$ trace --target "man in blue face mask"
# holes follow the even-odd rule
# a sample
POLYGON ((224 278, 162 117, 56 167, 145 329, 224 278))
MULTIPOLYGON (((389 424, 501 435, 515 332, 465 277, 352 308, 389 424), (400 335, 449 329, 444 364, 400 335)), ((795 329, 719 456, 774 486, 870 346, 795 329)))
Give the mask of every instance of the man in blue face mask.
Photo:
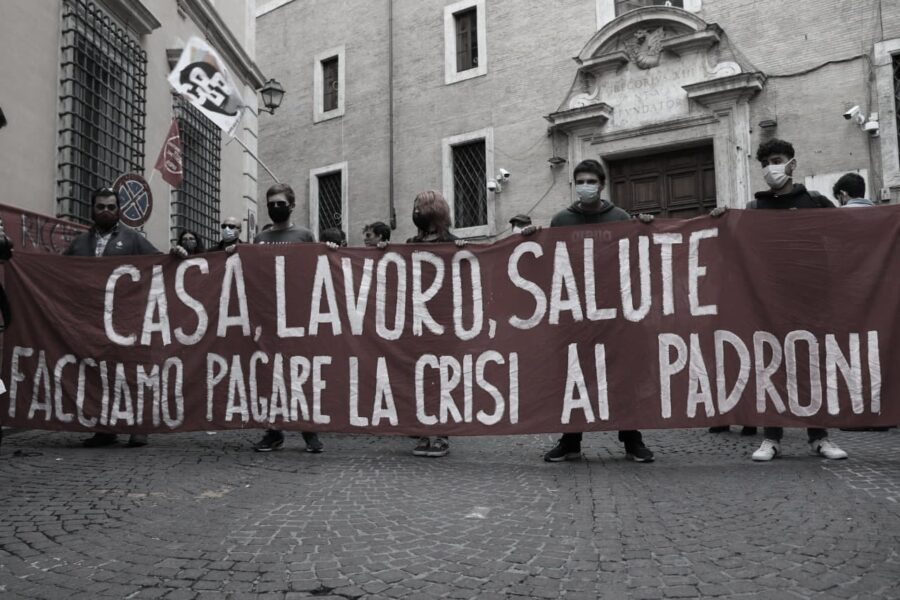
MULTIPOLYGON (((551 227, 595 224, 629 220, 631 218, 628 212, 601 198, 606 178, 604 170, 598 161, 589 158, 578 164, 573 172, 576 200, 572 205, 556 214, 551 221, 551 227)), ((559 462, 581 458, 581 449, 582 433, 564 433, 556 445, 543 456, 546 462, 559 462)), ((627 457, 638 462, 652 462, 654 458, 653 452, 644 445, 640 431, 619 431, 618 440, 624 443, 627 457)), ((650 222, 654 219, 649 215, 638 215, 642 222, 650 222)))

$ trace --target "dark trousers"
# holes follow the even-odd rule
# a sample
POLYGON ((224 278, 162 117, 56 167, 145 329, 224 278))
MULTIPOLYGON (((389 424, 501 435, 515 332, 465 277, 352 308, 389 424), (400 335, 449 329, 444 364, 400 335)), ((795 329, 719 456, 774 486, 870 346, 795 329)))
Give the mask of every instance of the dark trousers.
MULTIPOLYGON (((764 427, 764 438, 775 441, 780 441, 783 436, 784 428, 780 427, 764 427)), ((807 428, 808 439, 809 443, 828 437, 827 429, 819 428, 807 428)))
MULTIPOLYGON (((583 433, 579 432, 575 433, 563 433, 560 442, 564 448, 569 448, 580 449, 583 433)), ((634 444, 642 443, 642 434, 636 430, 618 431, 618 439, 627 446, 634 444)))

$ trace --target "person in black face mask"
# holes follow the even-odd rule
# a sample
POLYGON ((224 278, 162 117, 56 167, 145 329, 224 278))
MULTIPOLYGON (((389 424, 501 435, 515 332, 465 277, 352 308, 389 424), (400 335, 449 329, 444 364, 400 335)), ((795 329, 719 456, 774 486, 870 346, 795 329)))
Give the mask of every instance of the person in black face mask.
MULTIPOLYGON (((92 194, 92 217, 94 225, 90 230, 77 236, 63 254, 70 256, 112 256, 158 254, 159 252, 143 235, 119 222, 119 211, 118 202, 115 192, 109 188, 100 188, 92 194)), ((117 442, 116 432, 95 432, 93 437, 84 440, 83 444, 87 447, 109 446, 117 442)), ((127 446, 134 447, 147 445, 148 439, 146 434, 132 434, 127 446)))
POLYGON ((267 244, 283 244, 303 242, 316 242, 311 230, 301 226, 294 225, 290 218, 295 205, 295 194, 289 185, 279 183, 272 186, 267 190, 266 197, 267 208, 269 216, 272 221, 272 227, 255 236, 254 243, 267 244))
MULTIPOLYGON (((291 214, 295 206, 295 196, 291 186, 280 183, 272 186, 267 190, 266 196, 268 213, 273 222, 272 227, 259 233, 254 239, 254 243, 265 244, 283 244, 315 242, 315 238, 309 229, 295 225, 290 221, 291 214)), ((284 435, 280 430, 268 429, 261 440, 252 446, 255 451, 262 452, 269 452, 283 448, 284 435)), ((324 448, 316 433, 312 432, 301 432, 306 445, 306 451, 312 453, 321 453, 324 448)))
MULTIPOLYGON (((440 192, 429 190, 420 193, 414 198, 412 220, 418 231, 415 236, 408 239, 406 243, 430 243, 453 242, 459 247, 465 246, 467 242, 458 238, 450 232, 452 223, 450 209, 446 200, 440 192)), ((420 436, 412 452, 413 456, 428 457, 434 458, 446 456, 450 451, 449 436, 420 436)), ((386 242, 379 242, 378 247, 382 249, 386 247, 386 242)))

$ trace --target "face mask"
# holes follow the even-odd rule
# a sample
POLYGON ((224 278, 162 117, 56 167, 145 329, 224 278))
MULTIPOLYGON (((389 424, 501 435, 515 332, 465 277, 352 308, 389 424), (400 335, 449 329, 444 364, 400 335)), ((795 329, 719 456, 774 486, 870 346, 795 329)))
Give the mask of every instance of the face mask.
POLYGON ((280 206, 270 205, 268 208, 268 214, 273 223, 283 223, 289 219, 291 212, 290 206, 280 206))
POLYGON ((222 232, 222 239, 227 242, 230 242, 238 238, 238 230, 230 228, 225 228, 222 232))
POLYGON ((513 234, 520 233, 523 229, 522 227, 518 226, 513 226, 512 228, 512 232, 513 234))
POLYGON ((576 195, 580 201, 589 203, 596 202, 599 198, 600 188, 598 184, 580 184, 575 186, 576 195))
POLYGON ((95 211, 93 215, 93 220, 99 230, 105 231, 110 229, 115 226, 119 219, 117 212, 100 211, 100 212, 95 211))
POLYGON ((197 247, 197 242, 194 240, 184 240, 182 244, 181 244, 186 250, 191 251, 195 250, 197 247))
POLYGON ((427 229, 430 224, 429 219, 417 212, 414 212, 412 219, 417 228, 423 231, 427 229))
POLYGON ((778 165, 769 165, 764 168, 764 179, 771 189, 775 190, 782 189, 792 177, 785 172, 792 161, 787 162, 789 163, 778 165))

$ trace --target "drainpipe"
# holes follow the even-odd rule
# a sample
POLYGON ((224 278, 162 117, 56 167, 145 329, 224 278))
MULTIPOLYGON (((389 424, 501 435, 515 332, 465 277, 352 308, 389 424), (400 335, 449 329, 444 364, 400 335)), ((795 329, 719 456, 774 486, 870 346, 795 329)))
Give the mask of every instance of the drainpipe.
POLYGON ((389 223, 391 229, 395 230, 397 226, 396 214, 394 200, 394 123, 393 84, 393 9, 393 0, 388 0, 388 35, 389 45, 388 50, 389 54, 388 59, 389 70, 388 77, 389 92, 388 103, 389 113, 388 117, 389 133, 389 223))

